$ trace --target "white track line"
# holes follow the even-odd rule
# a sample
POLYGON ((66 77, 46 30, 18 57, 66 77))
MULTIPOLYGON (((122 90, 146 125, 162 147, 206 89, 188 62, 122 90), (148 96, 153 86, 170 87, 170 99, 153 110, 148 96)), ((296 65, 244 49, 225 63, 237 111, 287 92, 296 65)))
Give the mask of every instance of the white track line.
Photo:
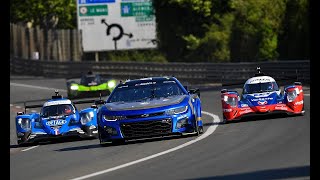
POLYGON ((22 151, 26 151, 30 150, 39 146, 38 144, 37 146, 33 146, 22 150, 22 151))
MULTIPOLYGON (((207 137, 213 133, 216 129, 218 126, 218 124, 213 124, 207 129, 205 133, 195 139, 178 146, 170 149, 153 155, 137 160, 124 164, 111 168, 100 171, 86 175, 82 176, 72 179, 73 180, 80 180, 89 178, 113 171, 130 166, 141 162, 146 161, 171 152, 175 151, 190 145, 207 137)), ((211 116, 213 119, 213 123, 219 123, 220 121, 219 117, 216 115, 212 114, 208 112, 202 111, 202 113, 211 116)))
POLYGON ((50 91, 54 90, 57 90, 61 92, 67 92, 67 90, 63 89, 59 89, 46 87, 36 86, 24 84, 12 83, 10 81, 10 87, 11 85, 14 86, 18 86, 22 87, 33 88, 45 90, 52 90, 50 91))

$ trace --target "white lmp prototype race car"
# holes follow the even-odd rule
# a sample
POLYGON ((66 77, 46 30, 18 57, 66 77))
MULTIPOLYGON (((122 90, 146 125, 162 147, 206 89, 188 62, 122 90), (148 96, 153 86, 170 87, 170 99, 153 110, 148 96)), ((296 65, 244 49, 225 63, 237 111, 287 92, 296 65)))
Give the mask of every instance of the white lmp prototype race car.
POLYGON ((304 96, 302 84, 301 82, 295 82, 291 85, 286 86, 282 92, 279 87, 274 78, 267 76, 260 71, 260 66, 256 69, 258 70, 257 74, 253 77, 249 78, 245 83, 241 94, 236 91, 225 89, 221 89, 221 97, 223 116, 223 123, 225 123, 236 120, 239 120, 245 117, 251 116, 264 115, 279 113, 290 115, 302 115, 305 113, 304 108, 304 96))

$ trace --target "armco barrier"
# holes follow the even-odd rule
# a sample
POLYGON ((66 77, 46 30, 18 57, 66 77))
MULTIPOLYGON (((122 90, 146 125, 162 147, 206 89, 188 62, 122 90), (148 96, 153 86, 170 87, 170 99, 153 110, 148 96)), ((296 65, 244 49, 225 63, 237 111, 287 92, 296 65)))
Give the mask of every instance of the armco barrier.
POLYGON ((65 78, 80 77, 81 74, 91 71, 105 75, 109 75, 118 79, 130 79, 155 76, 174 76, 185 82, 200 84, 207 83, 221 83, 221 84, 238 82, 242 83, 251 76, 256 73, 256 67, 261 67, 261 70, 267 74, 272 76, 277 80, 283 80, 288 79, 293 82, 296 81, 300 81, 306 84, 310 84, 310 60, 281 61, 271 62, 258 62, 224 63, 161 63, 139 62, 73 62, 63 62, 10 58, 10 71, 12 74, 40 76, 56 78, 65 78))

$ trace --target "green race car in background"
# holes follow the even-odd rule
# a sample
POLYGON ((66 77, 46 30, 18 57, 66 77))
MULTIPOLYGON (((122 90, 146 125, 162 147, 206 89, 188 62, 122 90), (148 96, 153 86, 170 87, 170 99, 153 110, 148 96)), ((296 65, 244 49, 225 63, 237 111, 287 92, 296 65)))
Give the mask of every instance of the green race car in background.
POLYGON ((68 80, 67 83, 67 94, 69 99, 82 98, 88 97, 105 96, 109 95, 117 85, 117 80, 116 80, 112 78, 104 78, 99 74, 95 74, 90 71, 86 74, 82 75, 80 82, 74 79, 68 80))

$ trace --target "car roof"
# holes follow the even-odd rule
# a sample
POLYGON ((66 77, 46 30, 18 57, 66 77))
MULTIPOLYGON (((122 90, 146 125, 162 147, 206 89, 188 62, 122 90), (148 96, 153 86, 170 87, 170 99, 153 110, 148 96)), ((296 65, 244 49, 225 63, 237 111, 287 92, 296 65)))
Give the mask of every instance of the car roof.
POLYGON ((126 81, 122 83, 124 84, 134 84, 146 81, 146 82, 151 81, 166 81, 171 80, 176 81, 178 80, 174 77, 149 77, 147 78, 143 78, 130 80, 126 80, 126 81))
POLYGON ((269 76, 258 76, 250 78, 244 83, 247 84, 256 84, 261 83, 272 82, 276 82, 275 79, 269 76))
POLYGON ((66 104, 72 104, 71 100, 64 98, 60 98, 62 99, 51 99, 44 103, 43 107, 55 105, 66 104))

